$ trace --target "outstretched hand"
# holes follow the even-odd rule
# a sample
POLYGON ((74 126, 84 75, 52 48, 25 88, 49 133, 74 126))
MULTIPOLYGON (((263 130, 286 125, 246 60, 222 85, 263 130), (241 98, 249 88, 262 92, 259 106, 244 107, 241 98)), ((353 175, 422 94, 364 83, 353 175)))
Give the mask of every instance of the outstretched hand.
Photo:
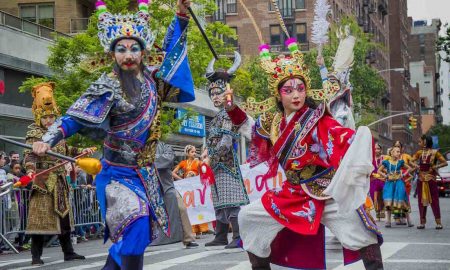
POLYGON ((225 109, 229 109, 233 107, 234 103, 233 98, 233 93, 234 93, 233 89, 230 88, 226 90, 223 95, 225 107, 225 109))
POLYGON ((187 14, 188 10, 189 6, 190 8, 191 2, 190 0, 178 0, 178 5, 177 3, 178 9, 178 13, 183 14, 187 14))

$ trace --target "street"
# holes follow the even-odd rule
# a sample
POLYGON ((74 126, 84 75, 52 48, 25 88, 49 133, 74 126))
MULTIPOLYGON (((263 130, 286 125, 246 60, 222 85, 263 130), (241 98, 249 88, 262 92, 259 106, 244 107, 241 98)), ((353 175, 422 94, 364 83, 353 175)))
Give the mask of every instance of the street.
MULTIPOLYGON (((418 230, 414 227, 410 228, 403 226, 394 226, 390 229, 384 228, 384 222, 379 223, 384 235, 384 242, 382 249, 385 269, 390 270, 450 270, 450 197, 441 198, 441 210, 444 229, 439 231, 434 229, 434 220, 429 209, 428 214, 428 222, 426 230, 418 230)), ((241 250, 208 250, 203 247, 204 243, 210 241, 213 236, 209 235, 197 240, 201 247, 194 249, 184 249, 181 243, 148 248, 145 254, 144 269, 153 270, 161 270, 165 269, 174 270, 179 269, 238 270, 251 269, 247 259, 246 253, 241 250)), ((106 260, 109 244, 103 245, 101 240, 92 240, 75 245, 75 250, 88 258, 84 261, 63 262, 60 247, 44 249, 43 259, 46 265, 39 267, 31 267, 31 256, 29 251, 18 254, 6 254, 0 255, 0 269, 13 269, 17 270, 34 269, 63 269, 67 270, 100 269, 106 260)), ((334 244, 328 244, 327 249, 327 269, 364 269, 361 262, 345 267, 342 264, 342 251, 334 244)), ((412 220, 417 226, 418 220, 417 198, 412 198, 412 220)), ((271 269, 281 270, 285 268, 275 266, 271 269)))

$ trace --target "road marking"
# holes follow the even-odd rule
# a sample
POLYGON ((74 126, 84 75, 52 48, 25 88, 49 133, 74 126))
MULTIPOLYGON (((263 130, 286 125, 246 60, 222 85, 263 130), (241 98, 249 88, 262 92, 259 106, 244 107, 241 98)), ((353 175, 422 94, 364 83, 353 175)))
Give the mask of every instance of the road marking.
MULTIPOLYGON (((382 257, 383 255, 383 261, 385 261, 390 257, 394 255, 397 252, 412 243, 392 243, 394 242, 386 243, 385 241, 381 247, 382 257)), ((335 270, 357 270, 364 269, 364 266, 361 260, 357 262, 346 266, 342 264, 332 269, 335 270)))
POLYGON ((242 250, 240 249, 228 250, 220 249, 222 250, 214 250, 206 251, 189 255, 183 256, 176 258, 167 260, 152 264, 146 265, 144 266, 144 270, 162 270, 175 266, 193 261, 207 257, 212 255, 221 254, 235 253, 242 252, 242 250))
MULTIPOLYGON (((89 269, 92 268, 104 265, 105 261, 100 261, 102 262, 97 262, 89 264, 84 264, 80 266, 76 266, 71 268, 65 268, 65 270, 89 269)), ((184 249, 185 248, 173 248, 169 249, 163 250, 150 251, 152 250, 147 250, 144 256, 148 256, 171 252, 184 249)), ((15 268, 15 270, 22 270, 33 269, 46 266, 64 263, 64 260, 56 260, 58 261, 54 261, 47 263, 46 263, 42 266, 28 266, 19 268, 15 268)), ((86 256, 84 256, 88 259, 89 259, 107 256, 109 254, 107 253, 97 253, 99 254, 94 254, 86 256)))
POLYGON ((442 264, 449 264, 450 266, 450 260, 435 260, 411 259, 390 259, 385 262, 394 263, 430 263, 435 264, 433 263, 442 264))
MULTIPOLYGON (((0 267, 9 265, 16 264, 20 263, 29 262, 31 263, 31 259, 14 259, 16 260, 0 261, 0 267)), ((41 258, 46 259, 51 258, 49 257, 43 257, 41 258)))

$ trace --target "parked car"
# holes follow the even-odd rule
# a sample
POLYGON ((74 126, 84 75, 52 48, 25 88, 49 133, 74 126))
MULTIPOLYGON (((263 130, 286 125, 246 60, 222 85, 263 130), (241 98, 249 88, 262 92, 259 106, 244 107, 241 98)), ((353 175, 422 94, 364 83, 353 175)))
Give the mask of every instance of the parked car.
POLYGON ((437 182, 440 196, 445 196, 449 194, 450 194, 450 161, 447 161, 449 164, 445 167, 439 169, 439 175, 437 178, 437 182))

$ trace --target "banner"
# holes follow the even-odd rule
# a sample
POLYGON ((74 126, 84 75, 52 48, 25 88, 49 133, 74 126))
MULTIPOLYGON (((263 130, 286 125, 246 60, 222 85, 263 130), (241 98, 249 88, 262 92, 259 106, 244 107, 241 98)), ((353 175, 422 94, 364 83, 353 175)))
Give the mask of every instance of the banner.
MULTIPOLYGON (((192 225, 210 222, 215 220, 215 216, 211 194, 211 187, 202 185, 199 176, 179 180, 174 182, 175 187, 181 195, 183 202, 187 209, 190 221, 192 225)), ((281 168, 280 168, 276 177, 264 181, 262 180, 263 176, 268 170, 268 166, 264 163, 250 169, 248 164, 241 165, 241 172, 244 180, 244 184, 251 202, 260 198, 267 190, 274 189, 280 189, 286 178, 281 168)))

